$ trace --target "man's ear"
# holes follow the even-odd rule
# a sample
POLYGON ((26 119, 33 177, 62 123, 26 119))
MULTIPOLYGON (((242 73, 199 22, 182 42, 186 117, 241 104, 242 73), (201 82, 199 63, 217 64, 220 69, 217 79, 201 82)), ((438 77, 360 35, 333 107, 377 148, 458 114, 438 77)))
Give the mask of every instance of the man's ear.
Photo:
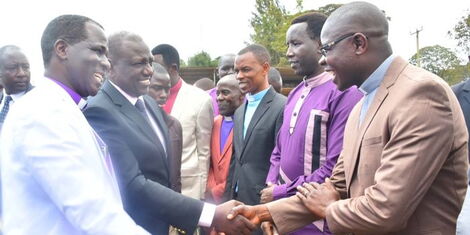
POLYGON ((269 63, 265 62, 263 65, 263 73, 265 73, 266 77, 268 75, 270 68, 271 67, 269 63))
POLYGON ((178 72, 178 68, 176 63, 174 63, 170 65, 169 68, 169 72, 174 75, 176 75, 178 72))
POLYGON ((361 33, 359 33, 353 36, 353 42, 355 46, 355 54, 358 55, 364 54, 367 50, 368 46, 368 37, 361 33))
POLYGON ((69 47, 69 45, 66 41, 62 39, 58 39, 54 44, 54 51, 58 58, 59 58, 62 60, 66 60, 67 58, 67 51, 69 47))

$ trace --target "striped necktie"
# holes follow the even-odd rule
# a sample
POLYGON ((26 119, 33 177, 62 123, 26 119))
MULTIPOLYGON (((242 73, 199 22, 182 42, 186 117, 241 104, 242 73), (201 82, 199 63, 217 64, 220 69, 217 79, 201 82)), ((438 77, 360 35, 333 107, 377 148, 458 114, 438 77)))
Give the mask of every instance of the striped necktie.
POLYGON ((3 107, 0 113, 0 123, 3 123, 9 110, 9 106, 11 101, 12 101, 12 97, 9 95, 5 97, 5 102, 3 107))

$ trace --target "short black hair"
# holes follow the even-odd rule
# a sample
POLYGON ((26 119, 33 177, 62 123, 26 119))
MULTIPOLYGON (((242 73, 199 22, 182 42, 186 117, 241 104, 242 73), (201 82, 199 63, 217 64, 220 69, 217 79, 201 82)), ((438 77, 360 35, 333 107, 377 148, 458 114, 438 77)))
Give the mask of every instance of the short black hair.
POLYGON ((295 18, 291 21, 291 25, 295 25, 294 24, 306 22, 307 24, 307 32, 309 36, 312 40, 318 40, 320 37, 321 31, 324 24, 327 18, 328 17, 324 14, 317 12, 311 12, 299 16, 295 18))
POLYGON ((166 66, 170 66, 172 64, 176 64, 177 66, 177 70, 179 70, 180 66, 180 59, 178 51, 172 46, 168 44, 160 44, 152 49, 151 53, 154 55, 158 54, 162 55, 163 59, 164 62, 166 66))
MULTIPOLYGON (((6 45, 0 48, 0 65, 3 65, 3 58, 5 53, 10 50, 21 50, 18 46, 14 45, 6 45)), ((0 68, 1 70, 1 66, 0 68)))
POLYGON ((86 23, 90 22, 95 24, 103 29, 101 25, 95 21, 87 17, 79 15, 62 15, 52 20, 46 27, 42 35, 41 42, 41 46, 43 58, 43 62, 45 67, 49 64, 51 58, 54 50, 54 45, 58 39, 64 39, 68 44, 73 45, 84 40, 88 38, 85 28, 86 23))
POLYGON ((123 44, 125 41, 142 42, 143 44, 143 39, 138 35, 130 32, 124 31, 120 31, 109 36, 108 39, 108 59, 109 57, 111 63, 117 63, 122 56, 120 53, 125 50, 122 50, 123 44))
POLYGON ((162 65, 158 63, 154 62, 152 64, 153 69, 155 74, 169 74, 165 67, 162 65))
POLYGON ((271 59, 268 51, 264 46, 257 44, 253 44, 249 45, 238 52, 238 55, 242 55, 247 53, 250 52, 255 56, 259 63, 263 64, 266 63, 270 64, 271 59))

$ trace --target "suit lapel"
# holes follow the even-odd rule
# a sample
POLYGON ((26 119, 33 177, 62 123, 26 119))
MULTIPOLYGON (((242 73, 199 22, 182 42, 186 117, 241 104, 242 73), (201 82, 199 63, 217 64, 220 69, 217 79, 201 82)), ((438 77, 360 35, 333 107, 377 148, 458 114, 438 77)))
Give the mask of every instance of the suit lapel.
MULTIPOLYGON (((347 164, 349 167, 349 169, 345 169, 346 180, 348 190, 351 183, 352 177, 357 166, 359 154, 364 136, 371 123, 375 117, 377 113, 384 101, 387 97, 389 93, 389 89, 395 82, 398 77, 406 66, 407 62, 402 59, 398 57, 392 63, 387 71, 383 80, 380 85, 370 106, 363 121, 359 127, 359 133, 356 139, 356 142, 352 151, 352 155, 350 159, 351 162, 347 164)), ((359 121, 358 117, 355 124, 357 125, 359 121)), ((361 104, 364 102, 362 100, 361 104)))
POLYGON ((137 125, 140 130, 151 140, 155 141, 157 137, 153 131, 150 125, 147 121, 139 112, 136 107, 129 102, 108 80, 103 86, 102 90, 107 93, 110 98, 115 105, 119 107, 120 112, 129 119, 133 124, 137 125))
MULTIPOLYGON (((222 152, 218 160, 218 164, 219 163, 225 158, 230 155, 231 155, 231 151, 228 150, 230 150, 232 146, 233 136, 233 129, 232 129, 229 134, 227 138, 222 152)), ((218 146, 219 148, 217 149, 220 149, 220 146, 218 146)), ((219 141, 218 141, 219 143, 221 142, 219 141)))
POLYGON ((234 118, 235 122, 234 123, 234 131, 236 145, 235 150, 239 152, 237 153, 236 154, 239 159, 241 155, 241 151, 244 147, 244 140, 243 135, 244 121, 247 102, 246 100, 236 111, 234 118))
POLYGON ((154 107, 158 107, 151 97, 145 95, 143 96, 147 109, 156 122, 158 127, 163 135, 166 151, 163 147, 163 145, 158 137, 156 138, 155 143, 156 143, 156 147, 161 150, 161 153, 166 155, 163 159, 163 160, 168 167, 167 166, 167 170, 169 168, 168 161, 168 157, 172 157, 170 155, 171 148, 170 150, 170 143, 169 132, 165 121, 163 117, 161 112, 165 112, 163 110, 157 111, 154 107))
MULTIPOLYGON (((243 142, 243 148, 240 156, 242 156, 245 149, 254 129, 261 118, 270 107, 270 103, 271 103, 275 94, 272 92, 276 92, 272 89, 274 88, 269 88, 269 89, 265 95, 260 102, 254 113, 252 118, 248 126, 246 133, 246 135, 243 142)), ((243 133, 242 131, 242 135, 243 137, 243 133)), ((243 122, 242 125, 243 127, 243 122)))

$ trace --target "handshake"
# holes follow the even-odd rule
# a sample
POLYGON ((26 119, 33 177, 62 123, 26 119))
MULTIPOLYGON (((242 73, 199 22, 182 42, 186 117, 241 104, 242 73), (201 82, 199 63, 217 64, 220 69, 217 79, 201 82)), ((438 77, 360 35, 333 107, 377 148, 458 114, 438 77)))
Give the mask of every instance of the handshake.
MULTIPOLYGON (((273 234, 273 226, 274 222, 267 205, 263 204, 253 206, 245 205, 237 201, 233 200, 217 206, 213 222, 214 227, 217 232, 227 234, 225 235, 236 234, 251 234, 251 232, 259 226, 262 225, 265 234, 273 234)), ((325 213, 327 206, 340 199, 339 193, 335 189, 332 183, 327 178, 324 184, 312 183, 305 183, 297 188, 298 192, 292 197, 297 197, 309 212, 313 214, 316 219, 321 219, 325 218, 325 213)), ((269 203, 265 199, 261 202, 269 203)), ((273 186, 268 186, 269 188, 273 186)))

